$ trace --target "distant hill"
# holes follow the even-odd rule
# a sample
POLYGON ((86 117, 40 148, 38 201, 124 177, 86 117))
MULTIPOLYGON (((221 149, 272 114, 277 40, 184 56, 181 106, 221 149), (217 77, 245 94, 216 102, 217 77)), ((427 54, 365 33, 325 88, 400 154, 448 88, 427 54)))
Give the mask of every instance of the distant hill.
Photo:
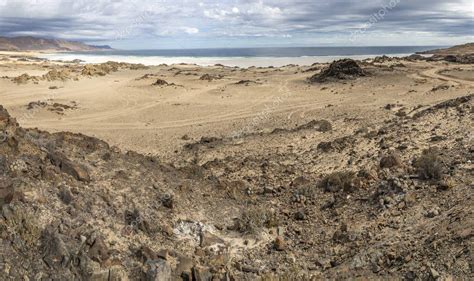
POLYGON ((423 52, 420 52, 420 54, 424 54, 443 55, 459 55, 474 54, 474 43, 466 43, 468 44, 459 45, 448 48, 442 49, 431 50, 423 52))
POLYGON ((7 51, 39 51, 43 50, 66 51, 94 51, 108 49, 112 48, 109 46, 95 46, 89 45, 79 42, 73 41, 69 41, 57 39, 50 39, 40 38, 28 36, 24 36, 20 37, 0 37, 0 50, 7 51))

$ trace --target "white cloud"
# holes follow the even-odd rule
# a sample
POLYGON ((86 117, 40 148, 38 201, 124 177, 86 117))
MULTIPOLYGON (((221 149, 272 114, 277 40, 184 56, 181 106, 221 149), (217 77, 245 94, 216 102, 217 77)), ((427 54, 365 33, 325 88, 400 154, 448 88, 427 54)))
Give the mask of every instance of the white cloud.
POLYGON ((194 27, 183 27, 182 30, 186 33, 190 35, 196 34, 199 33, 199 29, 194 27))

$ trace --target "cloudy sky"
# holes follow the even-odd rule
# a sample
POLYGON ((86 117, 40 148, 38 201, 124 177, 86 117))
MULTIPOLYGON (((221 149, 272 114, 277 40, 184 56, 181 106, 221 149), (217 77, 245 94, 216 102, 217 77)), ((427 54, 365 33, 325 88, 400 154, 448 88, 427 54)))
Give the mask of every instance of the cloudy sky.
POLYGON ((229 47, 290 46, 405 45, 450 45, 474 41, 474 0, 250 0, 62 0, 0 0, 0 35, 7 36, 34 35, 79 40, 97 44, 108 44, 116 48, 135 49, 192 48, 229 47))

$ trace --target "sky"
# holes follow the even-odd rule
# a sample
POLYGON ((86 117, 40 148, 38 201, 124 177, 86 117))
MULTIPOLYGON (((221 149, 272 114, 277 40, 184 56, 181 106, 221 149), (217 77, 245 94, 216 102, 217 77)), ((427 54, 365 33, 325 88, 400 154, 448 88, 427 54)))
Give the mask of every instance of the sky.
POLYGON ((0 0, 0 36, 31 36, 50 37, 81 41, 92 44, 108 45, 121 49, 156 49, 266 47, 318 46, 414 46, 418 45, 443 46, 465 43, 474 41, 474 0, 252 0, 127 0, 0 0))

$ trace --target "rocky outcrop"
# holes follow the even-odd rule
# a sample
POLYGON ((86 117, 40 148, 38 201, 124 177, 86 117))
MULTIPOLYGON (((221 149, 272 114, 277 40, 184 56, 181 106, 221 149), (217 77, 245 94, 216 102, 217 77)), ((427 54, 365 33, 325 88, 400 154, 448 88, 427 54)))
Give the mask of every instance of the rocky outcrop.
POLYGON ((426 59, 429 61, 444 61, 452 63, 467 64, 473 64, 474 62, 474 54, 466 54, 462 55, 435 55, 426 59))
POLYGON ((454 46, 449 48, 440 49, 424 51, 425 52, 418 52, 421 54, 429 54, 442 56, 451 55, 457 55, 474 54, 474 43, 466 43, 466 44, 454 46))
POLYGON ((200 80, 202 80, 210 82, 214 80, 218 80, 223 78, 222 75, 215 75, 207 74, 203 74, 200 78, 200 80))
POLYGON ((81 181, 86 182, 90 181, 90 176, 85 166, 80 164, 75 163, 70 160, 64 155, 59 152, 55 151, 49 153, 48 156, 52 164, 59 168, 63 172, 73 177, 77 180, 81 181))
POLYGON ((98 64, 85 64, 81 72, 82 77, 83 76, 104 76, 113 72, 117 72, 120 69, 128 69, 132 70, 147 69, 146 65, 140 64, 134 64, 119 62, 109 61, 104 63, 98 64))
POLYGON ((328 67, 324 69, 319 73, 309 78, 309 82, 314 83, 318 83, 337 80, 341 80, 354 79, 358 77, 362 77, 367 75, 365 71, 359 66, 357 62, 351 59, 342 59, 344 60, 339 60, 332 63, 328 67))

